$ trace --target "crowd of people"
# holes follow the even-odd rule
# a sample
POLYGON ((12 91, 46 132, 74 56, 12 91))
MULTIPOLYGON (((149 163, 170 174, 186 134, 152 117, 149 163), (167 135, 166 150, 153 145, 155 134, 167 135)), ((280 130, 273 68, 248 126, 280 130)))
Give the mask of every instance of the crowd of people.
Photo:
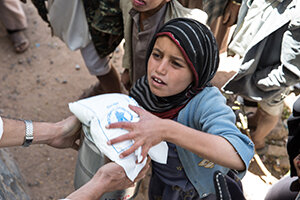
MULTIPOLYGON (((128 133, 109 141, 110 145, 130 139, 135 143, 119 156, 126 157, 142 146, 142 157, 146 158, 150 148, 162 141, 166 141, 169 148, 167 165, 151 161, 152 170, 149 188, 149 199, 245 199, 240 181, 247 171, 255 151, 261 151, 266 147, 265 138, 277 124, 282 112, 284 99, 289 93, 292 86, 300 81, 300 16, 299 12, 300 4, 299 0, 136 0, 72 0, 69 4, 61 0, 52 0, 44 1, 32 0, 39 14, 51 27, 55 35, 64 41, 71 50, 79 50, 90 73, 98 78, 98 83, 85 91, 80 98, 114 92, 126 92, 137 101, 142 108, 131 106, 130 108, 140 116, 140 122, 122 122, 110 124, 109 129, 120 128, 128 130, 128 133), (248 117, 249 125, 251 129, 250 138, 239 131, 235 124, 235 116, 222 93, 238 95, 247 103, 257 105, 256 112, 248 117), (219 65, 219 54, 226 51, 229 56, 237 56, 240 60, 240 65, 236 74, 228 80, 222 88, 217 88, 212 84, 219 65), (120 76, 110 60, 110 55, 120 43, 124 38, 123 72, 120 76), (228 43, 228 34, 233 23, 237 25, 228 43)), ((28 120, 22 121, 0 118, 1 147, 26 145, 43 143, 58 148, 79 148, 78 143, 81 125, 75 117, 71 117, 56 123, 41 123, 28 120)), ((292 116, 289 120, 289 134, 288 149, 291 167, 291 176, 278 182, 267 195, 265 199, 295 199, 299 191, 300 162, 299 133, 299 100, 295 104, 292 116)), ((134 184, 126 176, 124 170, 115 163, 108 163, 100 168, 90 181, 67 197, 67 199, 99 199, 103 193, 126 188, 134 184)), ((19 0, 1 0, 0 5, 0 18, 17 53, 22 53, 28 48, 29 42, 24 32, 27 26, 26 18, 19 0)), ((144 177, 149 166, 147 164, 135 181, 144 177)))

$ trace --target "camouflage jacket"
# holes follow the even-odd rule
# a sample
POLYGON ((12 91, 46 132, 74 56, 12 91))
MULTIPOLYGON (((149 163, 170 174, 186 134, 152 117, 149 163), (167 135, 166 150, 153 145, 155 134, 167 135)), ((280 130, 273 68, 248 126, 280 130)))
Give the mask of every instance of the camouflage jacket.
MULTIPOLYGON (((104 57, 110 54, 119 44, 123 38, 123 26, 122 13, 119 7, 119 0, 83 0, 84 7, 88 25, 92 40, 100 57, 104 57)), ((47 15, 48 11, 45 5, 45 0, 31 0, 37 9, 39 14, 42 18, 45 21, 51 26, 48 20, 47 15)))

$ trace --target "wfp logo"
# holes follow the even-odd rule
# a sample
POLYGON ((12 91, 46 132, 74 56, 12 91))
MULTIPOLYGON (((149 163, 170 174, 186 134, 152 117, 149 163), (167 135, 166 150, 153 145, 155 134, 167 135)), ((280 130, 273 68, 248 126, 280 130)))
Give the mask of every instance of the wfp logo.
POLYGON ((117 122, 121 122, 132 121, 133 117, 133 116, 130 111, 127 110, 121 107, 118 107, 113 109, 108 113, 107 118, 108 125, 109 124, 117 122))

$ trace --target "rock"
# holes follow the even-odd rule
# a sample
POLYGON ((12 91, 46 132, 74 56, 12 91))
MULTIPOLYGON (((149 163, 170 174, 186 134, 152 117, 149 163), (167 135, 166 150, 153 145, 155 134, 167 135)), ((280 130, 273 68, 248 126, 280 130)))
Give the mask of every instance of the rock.
POLYGON ((29 65, 30 65, 32 60, 30 60, 32 59, 28 57, 26 60, 29 65))
POLYGON ((275 156, 276 157, 287 156, 287 152, 286 147, 282 146, 270 145, 268 147, 267 155, 275 156))
POLYGON ((19 65, 23 64, 24 61, 21 59, 19 59, 18 62, 18 64, 21 64, 19 65))
POLYGON ((6 80, 8 75, 6 74, 2 76, 2 81, 5 81, 6 80))
POLYGON ((280 160, 280 167, 286 169, 290 169, 290 167, 289 158, 287 157, 283 157, 279 158, 280 160))
POLYGON ((10 69, 13 69, 14 68, 16 64, 11 64, 10 67, 10 69))
POLYGON ((266 139, 271 140, 280 140, 284 138, 288 135, 288 131, 283 125, 282 121, 280 119, 276 126, 266 138, 266 139))
POLYGON ((0 199, 16 199, 28 200, 30 199, 26 192, 27 188, 27 186, 24 180, 21 175, 19 170, 15 162, 11 156, 5 150, 1 149, 0 152, 0 199))
POLYGON ((76 70, 80 70, 80 65, 76 64, 75 67, 76 70))

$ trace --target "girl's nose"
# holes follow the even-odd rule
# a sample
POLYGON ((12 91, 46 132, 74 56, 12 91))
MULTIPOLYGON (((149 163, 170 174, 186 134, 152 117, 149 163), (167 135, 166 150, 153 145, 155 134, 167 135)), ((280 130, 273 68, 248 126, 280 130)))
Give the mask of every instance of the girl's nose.
POLYGON ((162 74, 166 74, 167 70, 167 66, 168 62, 166 59, 162 59, 158 66, 157 65, 156 71, 157 73, 162 74))

